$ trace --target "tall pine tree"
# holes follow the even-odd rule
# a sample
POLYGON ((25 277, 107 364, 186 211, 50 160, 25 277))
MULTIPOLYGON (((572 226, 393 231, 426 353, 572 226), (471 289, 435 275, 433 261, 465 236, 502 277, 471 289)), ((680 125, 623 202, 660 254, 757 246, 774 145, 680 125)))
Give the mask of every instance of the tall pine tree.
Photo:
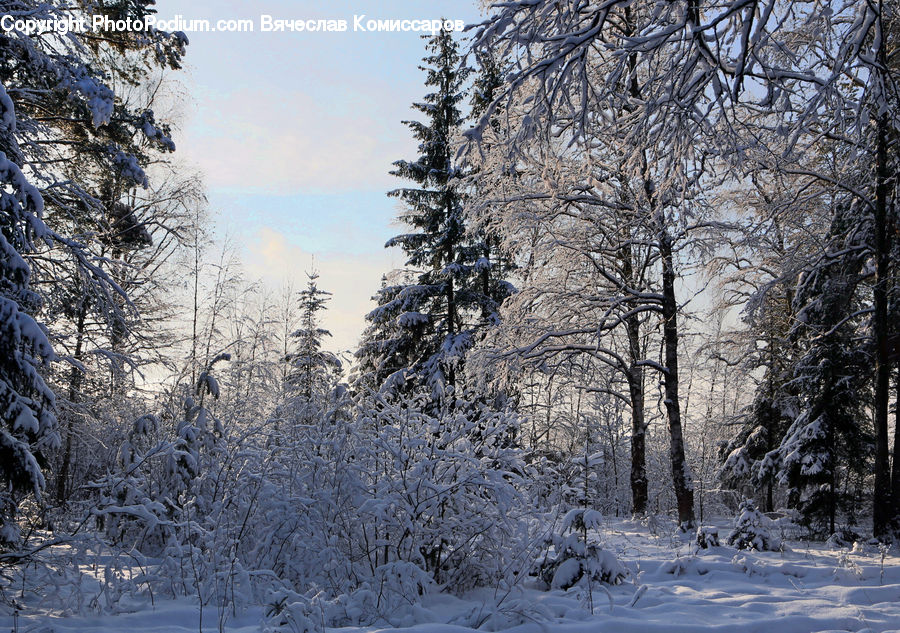
POLYGON ((413 106, 425 115, 427 121, 404 121, 419 142, 420 157, 412 161, 399 160, 391 174, 412 182, 411 186, 389 192, 406 206, 399 218, 413 230, 389 240, 387 247, 400 246, 407 256, 407 269, 394 284, 385 284, 376 297, 379 306, 366 317, 371 324, 357 355, 363 371, 375 372, 377 386, 391 390, 425 388, 435 405, 459 387, 461 362, 472 345, 476 328, 494 319, 497 306, 508 293, 508 284, 497 283, 485 242, 467 231, 464 215, 465 191, 461 167, 455 162, 456 141, 465 120, 460 110, 467 70, 461 67, 458 46, 449 32, 443 30, 428 40, 425 65, 420 67, 426 74, 426 84, 435 90, 413 106))

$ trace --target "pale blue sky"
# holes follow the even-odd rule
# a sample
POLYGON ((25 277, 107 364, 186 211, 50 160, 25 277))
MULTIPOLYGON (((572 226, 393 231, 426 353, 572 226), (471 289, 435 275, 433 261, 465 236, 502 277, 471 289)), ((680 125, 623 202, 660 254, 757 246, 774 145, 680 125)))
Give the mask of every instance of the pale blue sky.
POLYGON ((401 120, 416 116, 408 107, 424 95, 423 74, 417 67, 424 54, 424 41, 414 32, 352 32, 353 14, 385 19, 449 18, 473 22, 480 18, 475 0, 444 0, 436 2, 346 0, 327 3, 280 0, 241 2, 233 0, 157 0, 160 19, 181 15, 184 19, 253 19, 258 27, 261 13, 288 19, 346 19, 352 29, 343 33, 188 33, 187 75, 183 78, 188 94, 187 115, 177 138, 179 153, 203 171, 211 204, 244 248, 248 272, 274 285, 291 278, 301 285, 313 254, 321 274, 321 284, 335 294, 327 320, 339 348, 352 348, 363 326, 362 317, 384 271, 402 264, 402 257, 385 251, 382 244, 398 230, 392 223, 397 203, 384 192, 403 183, 387 174, 393 160, 416 157, 416 145, 401 120))

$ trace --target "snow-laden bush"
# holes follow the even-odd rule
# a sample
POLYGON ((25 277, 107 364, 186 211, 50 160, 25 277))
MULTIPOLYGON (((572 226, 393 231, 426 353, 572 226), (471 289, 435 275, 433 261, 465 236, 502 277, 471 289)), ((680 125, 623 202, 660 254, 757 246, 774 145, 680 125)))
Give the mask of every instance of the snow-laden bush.
POLYGON ((413 400, 398 405, 374 398, 363 410, 357 423, 370 438, 366 466, 363 470, 368 499, 358 510, 365 543, 375 544, 364 553, 371 570, 395 561, 413 563, 431 576, 436 584, 450 591, 461 591, 480 585, 492 585, 525 566, 520 560, 529 536, 523 514, 529 507, 518 490, 526 467, 514 442, 520 420, 506 412, 497 412, 477 402, 457 401, 454 409, 434 415, 425 412, 413 400))
POLYGON ((738 549, 753 549, 759 551, 774 551, 780 548, 781 542, 779 538, 771 533, 771 521, 758 510, 752 500, 746 498, 740 505, 738 514, 734 521, 734 526, 727 539, 728 543, 738 549))
POLYGON ((510 584, 527 574, 531 558, 527 504, 521 491, 527 468, 515 443, 518 417, 460 397, 451 409, 427 412, 414 398, 396 404, 365 394, 352 400, 345 386, 299 404, 289 399, 276 409, 277 422, 244 427, 231 420, 226 409, 216 416, 202 402, 202 395, 216 396, 217 386, 207 372, 176 418, 172 413, 138 419, 120 450, 119 471, 97 483, 105 494, 95 513, 112 543, 161 562, 144 576, 143 585, 159 596, 191 596, 220 615, 264 602, 269 591, 290 592, 271 602, 270 630, 306 630, 314 626, 357 626, 413 618, 418 597, 432 590, 463 591, 476 586, 510 584))
POLYGON ((318 595, 310 596, 298 594, 289 590, 282 589, 270 591, 266 598, 265 619, 261 628, 263 633, 318 633, 324 631, 324 609, 318 595))
POLYGON ((717 547, 720 545, 718 528, 711 526, 704 526, 700 525, 697 529, 695 542, 698 549, 707 549, 713 547, 717 547))
POLYGON ((392 626, 404 626, 415 620, 416 612, 415 598, 433 585, 431 578, 411 563, 391 563, 376 570, 372 578, 350 592, 334 596, 315 586, 303 595, 285 588, 270 590, 265 600, 265 620, 263 626, 264 633, 323 633, 326 628, 356 627, 377 622, 386 623, 392 626))
POLYGON ((628 569, 610 552, 602 547, 597 536, 598 532, 602 527, 602 515, 593 509, 578 508, 569 511, 564 517, 557 531, 549 535, 546 541, 547 550, 537 572, 550 589, 568 589, 583 580, 597 581, 609 584, 619 584, 628 577, 628 569))
POLYGON ((825 544, 834 549, 840 549, 853 547, 855 543, 861 539, 860 535, 849 527, 841 527, 828 537, 825 544))

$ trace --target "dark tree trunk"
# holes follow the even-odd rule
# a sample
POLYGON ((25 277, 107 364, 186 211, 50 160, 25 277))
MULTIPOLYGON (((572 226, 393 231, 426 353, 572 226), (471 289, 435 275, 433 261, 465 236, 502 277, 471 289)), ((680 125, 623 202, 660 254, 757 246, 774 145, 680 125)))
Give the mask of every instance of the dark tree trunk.
MULTIPOLYGON (((837 501, 837 471, 834 420, 829 419, 826 432, 826 439, 828 446, 829 482, 828 483, 829 490, 828 507, 829 535, 834 534, 836 525, 837 501)), ((828 396, 825 402, 830 402, 830 386, 828 389, 828 396)))
POLYGON ((631 365, 627 375, 631 405, 632 432, 631 439, 631 474, 630 478, 632 497, 632 510, 634 515, 643 515, 647 513, 648 491, 648 484, 646 472, 646 425, 644 411, 644 385, 642 368, 636 364, 641 359, 640 348, 640 337, 638 316, 634 315, 626 320, 631 365))
MULTIPOLYGON (((453 337, 456 333, 456 314, 457 310, 455 298, 455 291, 452 277, 447 281, 446 290, 446 297, 448 314, 447 323, 447 334, 448 338, 453 337)), ((450 388, 455 389, 456 383, 456 375, 454 366, 450 363, 447 367, 447 383, 450 388)), ((455 392, 452 396, 454 404, 456 400, 455 392)))
MULTIPOLYGON (((68 482, 72 459, 73 449, 73 412, 69 411, 66 417, 64 445, 62 458, 56 481, 56 500, 59 505, 64 504, 68 497, 68 482)), ((79 308, 78 319, 76 325, 76 342, 73 357, 77 362, 83 358, 83 347, 87 309, 86 302, 82 299, 79 308)), ((82 373, 80 369, 74 365, 70 369, 68 399, 71 404, 76 403, 80 393, 82 373)))
POLYGON ((886 115, 880 114, 877 122, 876 157, 876 192, 874 226, 874 252, 876 263, 875 279, 873 292, 874 308, 872 323, 875 352, 875 383, 874 404, 875 450, 875 470, 873 508, 873 533, 878 538, 889 536, 892 520, 891 477, 888 452, 888 426, 890 367, 888 355, 888 283, 890 259, 890 233, 887 225, 889 221, 887 210, 888 186, 887 126, 886 115))
POLYGON ((693 527, 694 521, 694 496, 693 485, 686 461, 680 407, 679 390, 677 304, 675 292, 675 272, 671 238, 664 227, 660 227, 659 247, 662 264, 663 296, 663 325, 665 360, 664 387, 665 395, 665 404, 668 416, 670 436, 670 455, 679 522, 685 528, 693 527))
MULTIPOLYGON (((781 439, 776 431, 778 427, 780 416, 773 405, 776 397, 776 391, 773 374, 776 369, 774 354, 770 353, 775 349, 775 336, 769 336, 767 343, 770 351, 769 360, 769 366, 767 372, 767 398, 770 404, 765 408, 766 454, 776 449, 780 443, 781 439)), ((766 481, 764 512, 774 512, 774 488, 771 474, 766 481)))
MULTIPOLYGON (((628 338, 630 367, 627 372, 632 420, 631 455, 632 462, 630 479, 632 494, 632 510, 635 515, 646 515, 648 500, 648 484, 646 472, 646 433, 647 427, 644 410, 645 394, 642 368, 637 364, 642 358, 640 343, 640 323, 637 315, 630 315, 625 323, 628 338)), ((633 253, 630 244, 630 236, 626 233, 623 237, 624 246, 622 254, 623 278, 637 288, 632 260, 633 253)), ((639 99, 641 95, 636 71, 637 63, 637 54, 632 54, 628 56, 629 75, 628 90, 632 97, 639 99)), ((623 32, 627 37, 634 34, 634 25, 631 8, 626 5, 623 12, 623 32)), ((648 189, 648 198, 651 202, 654 198, 648 189)), ((645 180, 645 189, 649 183, 645 180)))
POLYGON ((893 448, 892 477, 892 484, 891 491, 893 515, 893 523, 892 527, 895 533, 900 533, 900 367, 898 367, 895 380, 895 430, 893 448))

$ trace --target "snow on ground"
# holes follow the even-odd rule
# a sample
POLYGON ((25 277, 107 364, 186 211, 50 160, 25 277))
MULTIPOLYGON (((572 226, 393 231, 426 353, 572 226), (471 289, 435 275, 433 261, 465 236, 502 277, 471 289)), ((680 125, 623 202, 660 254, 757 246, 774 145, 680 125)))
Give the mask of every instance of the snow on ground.
MULTIPOLYGON (((475 629, 516 633, 683 633, 719 631, 733 633, 808 633, 830 631, 900 631, 900 561, 895 547, 884 560, 883 573, 881 555, 876 547, 833 549, 823 544, 788 540, 784 552, 744 552, 725 546, 696 551, 691 538, 650 533, 647 527, 632 521, 609 521, 604 536, 604 546, 614 551, 633 573, 630 581, 615 587, 574 587, 566 591, 542 591, 526 583, 506 592, 482 589, 460 598, 440 594, 426 597, 422 606, 395 615, 392 623, 369 627, 332 629, 328 633, 468 633, 475 629)), ((19 633, 67 633, 76 631, 146 633, 200 632, 197 606, 185 600, 118 605, 128 612, 115 615, 71 615, 48 607, 35 595, 22 597, 24 609, 18 620, 19 633)), ((227 619, 221 630, 231 633, 259 632, 264 608, 257 608, 227 619)), ((203 631, 219 631, 218 615, 214 607, 205 607, 203 631)), ((13 631, 14 624, 6 609, 0 619, 0 632, 13 631)), ((720 523, 720 535, 724 537, 729 529, 720 523)))

